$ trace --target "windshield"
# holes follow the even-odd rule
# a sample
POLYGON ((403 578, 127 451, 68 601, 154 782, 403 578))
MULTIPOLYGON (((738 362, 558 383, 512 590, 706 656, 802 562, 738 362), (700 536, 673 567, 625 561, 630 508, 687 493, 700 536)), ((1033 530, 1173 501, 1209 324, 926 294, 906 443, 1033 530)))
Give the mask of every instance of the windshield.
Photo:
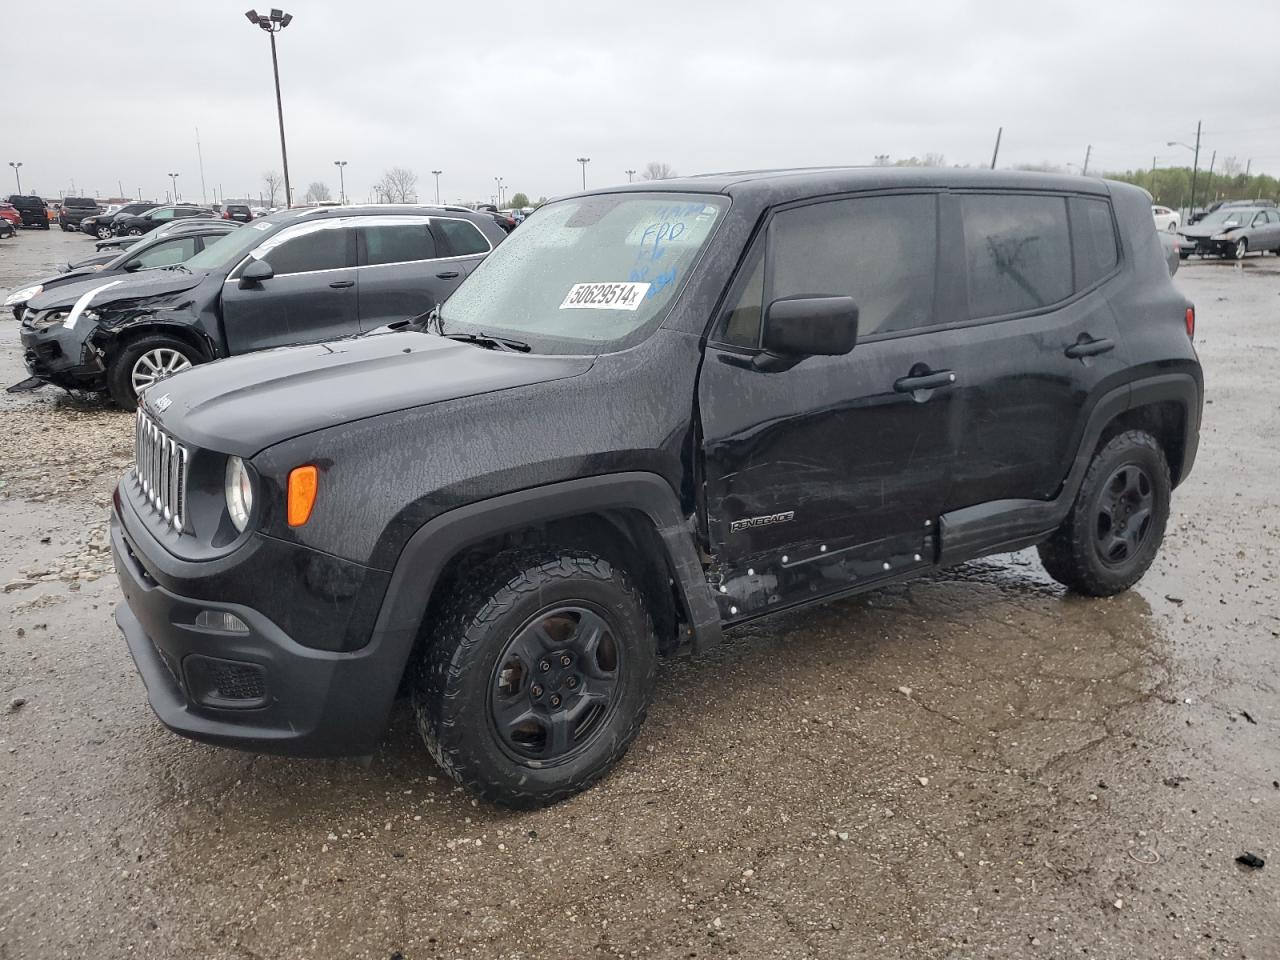
POLYGON ((1241 223, 1252 217, 1255 211, 1251 209, 1231 208, 1222 208, 1207 215, 1202 219, 1201 223, 1206 225, 1223 224, 1230 222, 1241 223))
POLYGON ((483 333, 530 341, 537 352, 589 354, 621 349, 643 339, 661 322, 729 202, 717 195, 618 193, 570 199, 546 205, 495 249, 449 299, 440 313, 445 333, 483 333))

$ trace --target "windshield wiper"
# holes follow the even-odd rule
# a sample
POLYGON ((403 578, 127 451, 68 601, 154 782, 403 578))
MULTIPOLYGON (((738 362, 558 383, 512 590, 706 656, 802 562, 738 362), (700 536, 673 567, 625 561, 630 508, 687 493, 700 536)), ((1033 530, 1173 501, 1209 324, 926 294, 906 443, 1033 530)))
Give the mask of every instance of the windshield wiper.
POLYGON ((483 332, 477 333, 459 333, 441 334, 445 338, 474 344, 489 349, 497 349, 509 352, 515 352, 526 353, 531 351, 531 346, 527 343, 518 340, 490 335, 483 332))

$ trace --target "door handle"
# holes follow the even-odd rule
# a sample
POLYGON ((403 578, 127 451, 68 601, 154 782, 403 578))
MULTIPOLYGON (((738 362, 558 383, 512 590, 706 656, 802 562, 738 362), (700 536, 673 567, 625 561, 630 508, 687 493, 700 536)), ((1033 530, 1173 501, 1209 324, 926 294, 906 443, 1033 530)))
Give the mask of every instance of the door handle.
POLYGON ((329 288, 340 289, 351 288, 355 284, 355 280, 345 280, 343 281, 334 281, 329 284, 329 288))
POLYGON ((437 273, 437 278, 444 279, 452 279, 456 278, 460 275, 459 271, 447 271, 443 272, 437 273))
POLYGON ((894 382, 895 391, 902 393, 930 390, 950 385, 956 382, 956 374, 949 370, 941 370, 917 375, 910 375, 899 379, 894 382))
POLYGON ((1064 353, 1068 358, 1081 359, 1102 354, 1114 350, 1115 344, 1111 339, 1087 339, 1089 334, 1082 334, 1079 340, 1065 348, 1064 353))

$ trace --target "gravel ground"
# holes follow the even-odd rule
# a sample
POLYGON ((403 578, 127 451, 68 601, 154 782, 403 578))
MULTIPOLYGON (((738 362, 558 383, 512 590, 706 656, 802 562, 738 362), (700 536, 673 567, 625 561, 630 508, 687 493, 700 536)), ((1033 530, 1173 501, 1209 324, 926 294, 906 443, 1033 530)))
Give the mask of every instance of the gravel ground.
MULTIPOLYGON (((1176 494, 1166 547, 1148 577, 1132 592, 1104 602, 1067 595, 1043 575, 1031 552, 966 565, 936 578, 775 618, 741 631, 706 658, 665 663, 652 716, 631 754, 600 787, 549 810, 518 814, 478 804, 434 768, 402 710, 370 763, 261 758, 184 741, 159 727, 110 615, 118 596, 101 538, 111 486, 129 462, 130 417, 53 391, 0 396, 0 577, 9 614, 0 649, 0 958, 178 956, 209 958, 880 957, 1280 958, 1280 672, 1277 668, 1280 434, 1280 259, 1251 257, 1242 265, 1190 260, 1175 280, 1197 303, 1208 400, 1197 468, 1176 494), (1234 862, 1246 850, 1269 860, 1260 871, 1234 862)), ((0 242, 0 287, 12 286, 90 242, 54 232, 0 242)), ((23 379, 14 322, 0 319, 0 380, 23 379)))

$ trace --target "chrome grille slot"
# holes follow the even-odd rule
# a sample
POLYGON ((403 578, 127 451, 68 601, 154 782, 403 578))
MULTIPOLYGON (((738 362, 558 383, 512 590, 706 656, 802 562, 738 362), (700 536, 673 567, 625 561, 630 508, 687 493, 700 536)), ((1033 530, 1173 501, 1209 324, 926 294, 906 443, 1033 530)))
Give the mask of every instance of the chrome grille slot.
POLYGON ((161 516, 165 522, 180 532, 184 529, 186 497, 185 492, 189 454, 185 447, 167 434, 139 407, 137 413, 135 437, 135 479, 142 493, 161 516))

